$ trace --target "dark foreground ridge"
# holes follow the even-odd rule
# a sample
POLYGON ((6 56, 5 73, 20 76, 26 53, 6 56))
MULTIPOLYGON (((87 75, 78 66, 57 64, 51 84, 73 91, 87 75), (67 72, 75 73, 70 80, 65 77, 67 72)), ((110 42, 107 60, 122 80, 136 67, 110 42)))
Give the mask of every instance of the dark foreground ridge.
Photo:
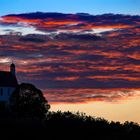
POLYGON ((42 120, 33 118, 20 118, 12 116, 2 116, 1 114, 0 121, 0 127, 1 137, 3 137, 9 139, 13 138, 16 139, 39 139, 58 140, 65 139, 65 140, 69 139, 73 140, 77 139, 78 140, 109 140, 118 140, 122 139, 131 140, 136 140, 140 139, 140 127, 138 124, 131 122, 124 122, 126 123, 122 124, 119 122, 108 122, 107 120, 99 118, 95 118, 90 116, 86 116, 85 114, 80 113, 62 112, 64 113, 57 111, 59 112, 48 112, 46 118, 42 120))
POLYGON ((24 83, 24 84, 19 85, 16 89, 12 94, 10 98, 9 105, 6 107, 0 106, 0 134, 1 138, 8 139, 16 139, 20 140, 23 139, 27 140, 28 139, 32 140, 36 139, 41 140, 69 140, 67 139, 74 140, 119 140, 123 139, 130 140, 140 140, 140 126, 133 122, 125 122, 123 125, 119 122, 109 122, 105 119, 92 117, 87 115, 83 113, 61 112, 62 111, 54 112, 49 112, 50 106, 47 101, 42 92, 33 85, 24 83))

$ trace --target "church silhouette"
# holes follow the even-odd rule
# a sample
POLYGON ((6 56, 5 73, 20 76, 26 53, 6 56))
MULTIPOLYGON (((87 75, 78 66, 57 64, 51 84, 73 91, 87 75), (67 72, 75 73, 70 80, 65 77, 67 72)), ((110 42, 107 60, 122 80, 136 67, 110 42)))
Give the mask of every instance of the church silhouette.
POLYGON ((10 70, 8 71, 0 71, 0 104, 6 106, 9 104, 9 99, 11 95, 14 91, 18 85, 18 82, 16 76, 16 69, 15 64, 12 63, 10 66, 10 70))

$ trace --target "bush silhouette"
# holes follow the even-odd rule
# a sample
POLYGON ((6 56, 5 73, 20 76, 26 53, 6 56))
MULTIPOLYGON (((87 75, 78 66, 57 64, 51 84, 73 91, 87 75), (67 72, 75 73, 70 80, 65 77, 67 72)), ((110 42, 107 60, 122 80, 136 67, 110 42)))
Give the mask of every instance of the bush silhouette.
POLYGON ((130 140, 140 139, 140 127, 137 123, 131 122, 119 123, 121 122, 110 122, 102 118, 97 118, 90 116, 85 115, 87 114, 76 112, 78 113, 67 112, 63 112, 60 111, 56 112, 49 112, 46 119, 45 123, 46 129, 44 130, 48 130, 50 133, 53 132, 58 135, 57 136, 56 138, 55 136, 52 138, 64 139, 68 137, 63 136, 63 133, 68 136, 69 139, 92 140, 90 139, 101 140, 115 140, 128 139, 126 140, 132 139, 130 140))
POLYGON ((123 123, 117 122, 110 122, 102 118, 97 118, 90 116, 85 115, 87 114, 76 112, 78 113, 67 112, 63 112, 59 111, 57 112, 48 112, 46 117, 47 118, 42 120, 38 119, 29 118, 13 117, 7 117, 1 118, 0 116, 0 126, 1 136, 4 135, 4 138, 8 136, 8 139, 14 138, 15 139, 21 137, 25 139, 29 138, 32 139, 37 139, 64 140, 68 139, 75 140, 119 140, 123 139, 130 140, 139 140, 140 138, 140 126, 137 124, 133 122, 127 122, 123 123))
POLYGON ((43 93, 33 85, 31 84, 24 83, 19 85, 11 96, 10 99, 10 110, 19 117, 26 117, 37 118, 41 119, 45 117, 50 107, 50 106, 47 101, 43 95, 43 93))

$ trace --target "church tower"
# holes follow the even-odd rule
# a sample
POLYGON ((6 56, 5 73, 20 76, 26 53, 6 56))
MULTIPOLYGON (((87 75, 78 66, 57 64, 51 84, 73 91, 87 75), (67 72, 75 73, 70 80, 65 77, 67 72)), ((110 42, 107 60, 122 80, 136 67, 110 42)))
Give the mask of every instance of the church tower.
POLYGON ((13 62, 10 66, 10 71, 15 77, 16 71, 15 64, 13 62))

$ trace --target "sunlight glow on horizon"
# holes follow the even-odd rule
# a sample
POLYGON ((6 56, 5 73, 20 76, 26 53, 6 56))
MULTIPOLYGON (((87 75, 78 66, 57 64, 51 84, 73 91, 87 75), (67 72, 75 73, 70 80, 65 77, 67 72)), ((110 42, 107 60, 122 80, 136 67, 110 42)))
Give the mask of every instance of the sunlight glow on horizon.
MULTIPOLYGON (((129 100, 125 100, 118 103, 119 102, 114 103, 110 102, 103 102, 103 101, 83 103, 79 104, 52 104, 51 107, 51 111, 64 111, 81 112, 86 113, 88 115, 96 117, 100 117, 106 119, 110 121, 121 121, 119 122, 124 123, 126 121, 131 121, 136 122, 140 124, 140 119, 139 121, 140 115, 140 108, 137 106, 140 106, 140 97, 136 97, 134 98, 129 100)), ((140 92, 139 90, 138 92, 140 92)))

